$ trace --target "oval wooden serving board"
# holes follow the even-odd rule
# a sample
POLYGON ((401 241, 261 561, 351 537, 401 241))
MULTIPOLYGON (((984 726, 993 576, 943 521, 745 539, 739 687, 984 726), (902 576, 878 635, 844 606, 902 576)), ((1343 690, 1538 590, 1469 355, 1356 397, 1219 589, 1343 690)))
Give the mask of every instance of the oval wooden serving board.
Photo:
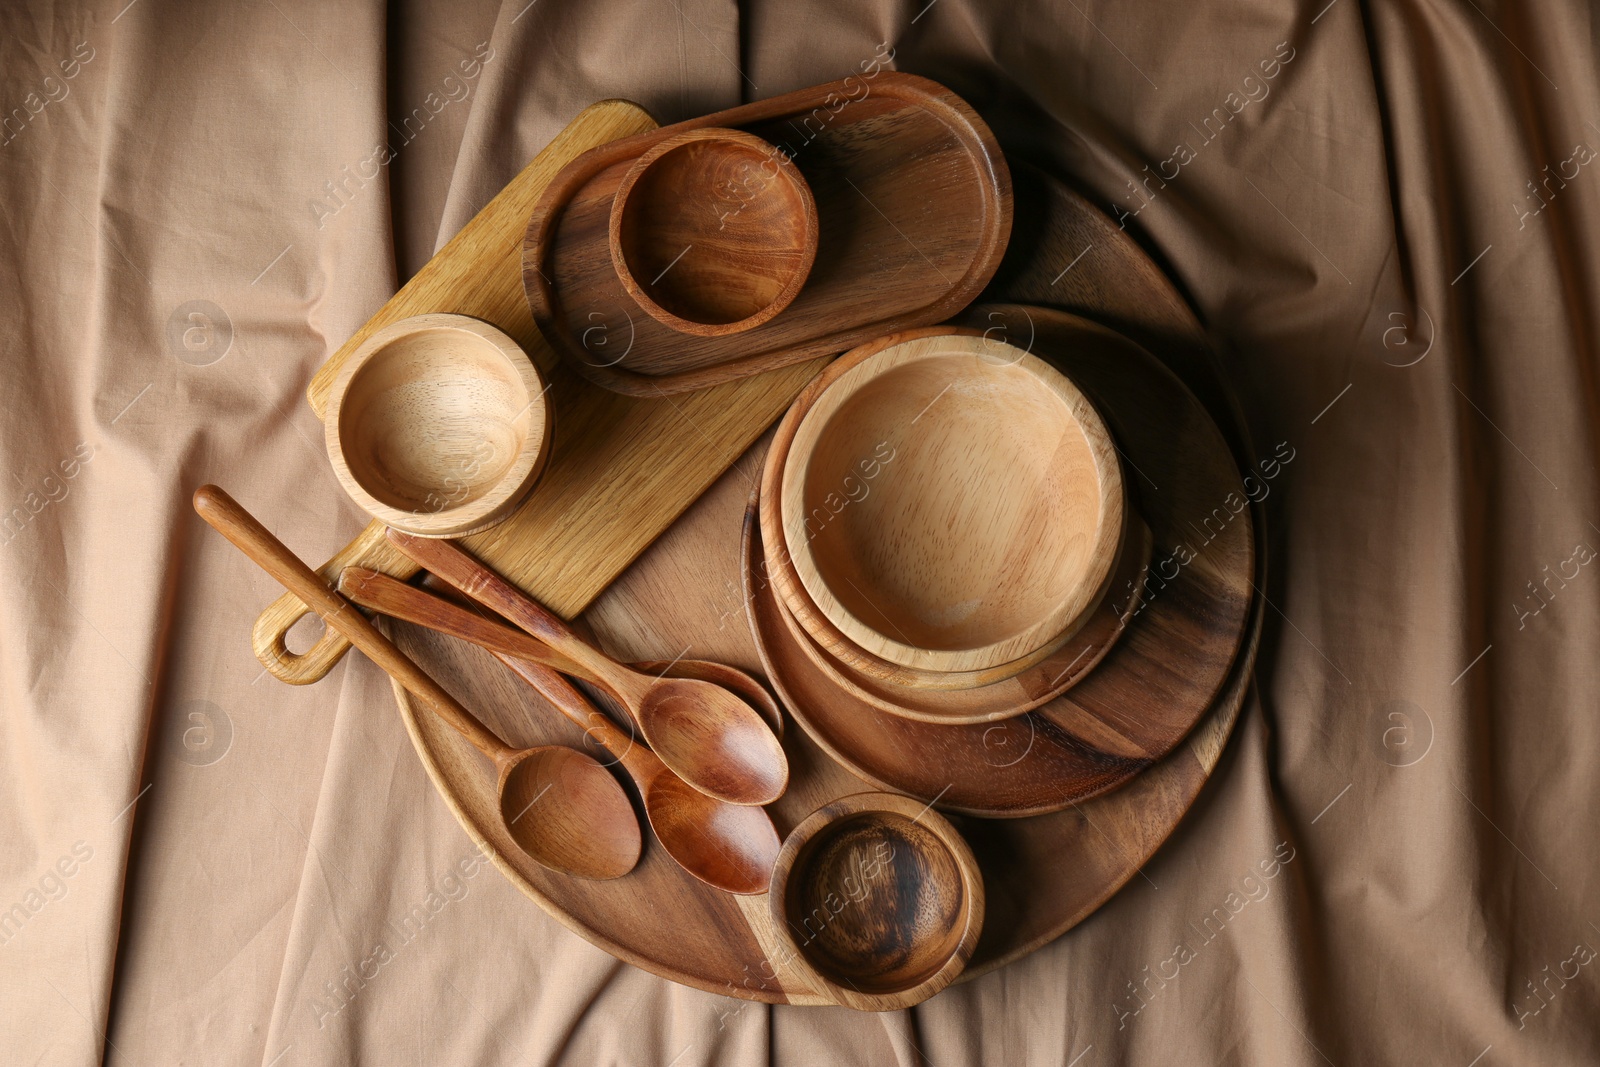
POLYGON ((613 142, 581 155, 556 176, 533 210, 524 247, 524 280, 535 321, 565 362, 591 381, 615 392, 652 397, 691 391, 838 352, 883 333, 938 322, 965 307, 991 279, 1006 247, 1012 221, 1010 176, 993 134, 965 102, 936 82, 903 73, 884 71, 759 101, 613 142), (679 333, 640 310, 616 275, 607 240, 612 202, 626 172, 651 146, 680 133, 708 127, 739 128, 775 144, 804 176, 817 202, 818 244, 809 277, 792 304, 770 321, 744 332, 714 337, 679 333))
MULTIPOLYGON (((677 868, 652 838, 634 874, 611 882, 587 882, 550 873, 524 857, 506 836, 498 815, 493 776, 481 758, 446 725, 397 690, 400 711, 427 772, 463 826, 519 888, 570 929, 625 961, 677 982, 736 997, 776 1003, 826 1003, 781 963, 784 954, 771 928, 765 897, 734 897, 708 888, 677 868)), ((988 905, 983 936, 963 978, 997 968, 1051 941, 1095 910, 1138 871, 1182 818, 1216 765, 1248 687, 1259 637, 1260 605, 1254 605, 1244 644, 1210 711, 1180 746, 1120 789, 1045 815, 1003 821, 952 816, 983 866, 988 905)), ((740 588, 741 519, 767 443, 764 438, 600 598, 582 617, 610 653, 633 660, 690 655, 760 670, 740 588)), ((1022 229, 1050 231, 1015 248, 1000 272, 1007 284, 986 294, 991 300, 1040 300, 1041 289, 1055 305, 1139 327, 1140 340, 1191 380, 1209 365, 1200 329, 1168 282, 1130 240, 1080 197, 1034 175, 1040 197, 1022 229)), ((393 627, 399 645, 513 745, 586 743, 583 736, 486 653, 410 627, 393 627)), ((782 834, 823 803, 869 787, 825 754, 803 731, 790 729, 784 739, 791 766, 791 789, 769 811, 782 834)))

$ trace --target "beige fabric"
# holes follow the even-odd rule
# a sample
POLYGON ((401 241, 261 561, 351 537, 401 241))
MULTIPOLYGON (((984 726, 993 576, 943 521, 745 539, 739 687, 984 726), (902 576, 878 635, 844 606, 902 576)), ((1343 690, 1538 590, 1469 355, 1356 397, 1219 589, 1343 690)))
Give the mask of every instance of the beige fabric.
POLYGON ((1578 1064, 1600 1062, 1596 642, 1600 635, 1595 236, 1600 219, 1595 30, 1586 4, 1403 0, 1210 4, 598 2, 208 5, 116 0, 92 6, 10 5, 0 15, 0 352, 0 507, 0 761, 0 1059, 7 1063, 902 1063, 1578 1064), (262 677, 245 635, 274 584, 198 523, 187 497, 202 480, 224 483, 308 558, 324 559, 362 525, 330 475, 303 389, 314 368, 586 102, 625 95, 669 121, 842 75, 889 41, 900 68, 937 77, 969 97, 1013 149, 1043 160, 1125 221, 1181 282, 1215 336, 1264 452, 1283 442, 1294 456, 1271 485, 1272 604, 1257 689, 1216 780, 1142 877, 1080 928, 1027 960, 896 1016, 763 1008, 679 988, 617 963, 533 909, 492 870, 462 862, 470 846, 420 771, 378 672, 353 658, 321 685, 294 690, 262 677), (326 994, 394 922, 414 932, 338 1012, 326 994), (369 161, 387 137, 396 157, 375 173, 369 161))

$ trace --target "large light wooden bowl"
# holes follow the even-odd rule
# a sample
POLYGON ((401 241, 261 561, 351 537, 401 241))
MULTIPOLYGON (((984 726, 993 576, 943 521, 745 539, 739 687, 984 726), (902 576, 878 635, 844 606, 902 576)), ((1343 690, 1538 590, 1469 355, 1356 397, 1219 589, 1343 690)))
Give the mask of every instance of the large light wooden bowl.
POLYGON ((970 672, 1043 657, 1066 642, 1103 597, 1123 536, 1125 491, 1117 455, 1105 425, 1089 401, 1065 376, 1035 356, 989 336, 954 333, 910 339, 857 358, 820 393, 800 421, 781 473, 781 514, 784 543, 805 592, 820 613, 861 650, 891 663, 934 672, 970 672))
POLYGON ((986 910, 982 873, 967 843, 947 820, 922 802, 898 794, 869 792, 842 797, 817 810, 790 832, 775 863, 768 901, 775 928, 782 933, 793 956, 784 961, 806 976, 813 988, 845 1006, 868 1011, 896 1010, 918 1004, 941 991, 959 976, 976 947, 986 910))
POLYGON ((356 503, 386 525, 424 537, 453 537, 477 532, 509 516, 536 482, 548 456, 553 420, 542 379, 526 353, 508 336, 489 324, 458 314, 428 314, 400 320, 375 333, 351 355, 331 387, 325 418, 325 442, 337 478, 356 503))
POLYGON ((618 279, 642 311, 679 332, 716 337, 741 332, 768 322, 792 302, 806 281, 816 255, 819 229, 815 202, 808 183, 784 153, 759 137, 737 130, 710 127, 690 130, 664 140, 641 154, 623 178, 613 200, 609 223, 609 248, 618 279))

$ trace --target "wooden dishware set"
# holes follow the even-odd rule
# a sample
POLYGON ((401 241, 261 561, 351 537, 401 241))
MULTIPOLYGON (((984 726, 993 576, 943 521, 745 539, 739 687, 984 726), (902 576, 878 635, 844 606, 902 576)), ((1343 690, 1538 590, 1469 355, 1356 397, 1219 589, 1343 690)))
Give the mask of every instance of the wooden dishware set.
MULTIPOLYGON (((328 362, 310 387, 336 477, 374 525, 319 571, 311 570, 218 488, 200 488, 195 509, 289 590, 257 622, 253 646, 267 669, 286 682, 315 682, 353 644, 389 673, 418 754, 452 811, 508 877, 562 922, 618 956, 675 980, 749 999, 889 1011, 1044 945, 1109 898, 1170 831, 1212 770, 1247 688, 1260 617, 1251 594, 1261 568, 1232 442, 1195 394, 1219 396, 1193 316, 1139 251, 1082 200, 1026 166, 1013 170, 972 108, 936 82, 875 68, 843 80, 660 129, 634 105, 612 100, 586 110, 328 362), (672 574, 740 590, 749 652, 777 693, 733 665, 690 659, 624 664, 570 623, 658 537, 649 559, 677 557, 672 574), (327 633, 303 654, 288 651, 286 630, 309 610, 324 618, 327 633), (1119 284, 1065 279, 1084 239, 1108 249, 1086 266, 1119 284), (720 476, 748 448, 749 494, 720 476), (1014 209, 1031 233, 1011 242, 1014 209)), ((704 629, 689 597, 655 608, 662 631, 704 629)))

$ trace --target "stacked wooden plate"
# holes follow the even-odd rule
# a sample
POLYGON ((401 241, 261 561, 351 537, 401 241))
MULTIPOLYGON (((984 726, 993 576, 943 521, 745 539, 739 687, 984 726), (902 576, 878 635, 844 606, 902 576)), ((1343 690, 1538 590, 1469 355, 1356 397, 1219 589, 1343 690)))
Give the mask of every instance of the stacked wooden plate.
POLYGON ((1249 610, 1254 543, 1242 485, 1224 439, 1196 400, 1160 362, 1125 337, 1063 312, 1014 305, 979 308, 970 317, 987 326, 911 329, 856 348, 828 367, 799 397, 777 429, 764 466, 756 518, 747 523, 747 595, 764 664, 797 720, 830 754, 868 781, 962 813, 1009 818, 1052 811, 1120 784, 1174 747, 1210 707, 1238 650, 1249 610), (1008 765, 992 755, 1013 729, 1026 739, 1028 758, 1008 765))

